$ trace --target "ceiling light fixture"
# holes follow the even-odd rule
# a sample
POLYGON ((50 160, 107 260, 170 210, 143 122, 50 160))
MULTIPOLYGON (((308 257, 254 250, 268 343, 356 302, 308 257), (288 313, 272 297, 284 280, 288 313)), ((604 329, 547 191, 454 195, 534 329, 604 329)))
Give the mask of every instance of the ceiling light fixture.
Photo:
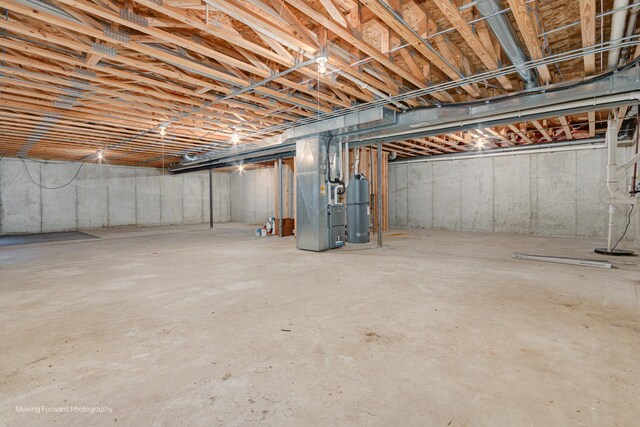
POLYGON ((484 148, 485 147, 486 141, 483 139, 478 139, 475 144, 477 149, 480 150, 484 148))
POLYGON ((98 151, 97 155, 97 159, 100 160, 104 159, 103 158, 103 151, 98 151))
POLYGON ((327 66, 328 59, 326 55, 321 55, 316 58, 316 62, 318 63, 318 72, 321 74, 325 74, 327 71, 327 66))
POLYGON ((160 125, 159 128, 159 132, 160 136, 164 137, 166 133, 167 124, 164 125, 160 125))
POLYGON ((240 140, 240 136, 237 131, 233 131, 233 132, 231 135, 231 141, 233 144, 237 144, 240 140))
POLYGON ((244 164, 243 166, 242 164, 238 166, 238 170, 241 172, 244 171, 244 164))

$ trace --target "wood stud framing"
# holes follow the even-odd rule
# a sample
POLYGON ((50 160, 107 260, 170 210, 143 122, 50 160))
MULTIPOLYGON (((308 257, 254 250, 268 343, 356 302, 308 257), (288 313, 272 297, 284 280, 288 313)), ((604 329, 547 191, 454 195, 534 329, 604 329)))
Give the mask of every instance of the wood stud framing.
MULTIPOLYGON (((398 95, 405 92, 498 69, 509 64, 494 36, 472 7, 459 8, 463 2, 447 0, 163 0, 50 0, 44 8, 37 1, 0 0, 0 9, 8 12, 0 21, 1 58, 0 91, 0 155, 19 155, 37 158, 96 161, 96 153, 105 150, 105 162, 160 167, 179 160, 183 154, 232 149, 231 133, 240 132, 242 145, 258 146, 262 138, 280 133, 276 128, 331 111, 398 95), (327 74, 320 74, 314 59, 328 51, 327 74), (253 88, 234 96, 240 89, 253 88), (159 128, 167 128, 163 138, 159 128)), ((507 146, 592 136, 602 129, 602 114, 577 115, 385 144, 385 152, 395 151, 399 157, 427 156, 475 149, 475 138, 486 138, 489 146, 507 146)), ((393 109, 476 100, 521 89, 516 73, 433 93, 428 97, 387 104, 393 109)), ((538 27, 526 0, 506 0, 510 17, 532 60, 544 57, 538 27)), ((596 3, 592 0, 579 0, 581 24, 577 42, 586 48, 596 44, 596 3)), ((561 81, 562 76, 545 65, 537 68, 543 84, 561 81)), ((596 74, 596 56, 586 51, 583 76, 596 74)), ((629 50, 637 55, 640 49, 629 50)))

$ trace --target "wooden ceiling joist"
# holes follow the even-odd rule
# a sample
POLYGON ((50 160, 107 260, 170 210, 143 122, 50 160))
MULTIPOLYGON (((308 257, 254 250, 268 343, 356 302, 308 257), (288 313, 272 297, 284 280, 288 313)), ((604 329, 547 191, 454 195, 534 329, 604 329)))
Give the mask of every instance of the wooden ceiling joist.
MULTIPOLYGON (((299 122, 313 120, 316 115, 380 100, 393 110, 473 100, 515 91, 515 79, 504 76, 470 82, 461 81, 482 72, 496 72, 504 61, 500 45, 473 7, 460 8, 449 0, 257 0, 252 2, 225 0, 49 0, 47 8, 16 0, 0 0, 0 7, 8 11, 0 22, 0 38, 3 42, 0 111, 0 154, 37 156, 67 160, 94 159, 97 151, 108 149, 110 162, 163 166, 185 154, 232 148, 231 133, 242 132, 242 145, 258 146, 263 139, 299 122), (449 82, 448 89, 394 103, 390 97, 449 82), (327 73, 321 74, 315 58, 328 54, 327 73), (159 134, 159 126, 167 127, 164 139, 159 134)), ((395 151, 402 157, 433 155, 478 149, 470 135, 487 140, 490 147, 575 139, 593 135, 604 126, 596 112, 466 132, 387 143, 384 151, 395 151)), ((553 28, 567 26, 558 16, 559 0, 537 5, 534 13, 526 0, 506 0, 524 46, 533 60, 544 57, 540 34, 543 19, 553 28)), ((581 0, 575 4, 562 4, 567 21, 580 14, 580 31, 564 30, 545 36, 545 46, 555 43, 554 51, 570 50, 573 43, 588 48, 596 44, 596 9, 594 0, 581 0)), ((596 75, 596 56, 587 50, 579 75, 567 65, 554 65, 554 82, 560 81, 565 74, 575 77, 596 75)), ((552 81, 548 65, 537 68, 543 83, 552 81)))

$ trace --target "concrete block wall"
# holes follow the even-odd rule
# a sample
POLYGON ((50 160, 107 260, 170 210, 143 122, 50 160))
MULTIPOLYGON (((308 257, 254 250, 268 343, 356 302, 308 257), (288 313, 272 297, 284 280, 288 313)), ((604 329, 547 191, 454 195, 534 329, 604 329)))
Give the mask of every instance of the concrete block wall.
MULTIPOLYGON (((606 186, 606 164, 607 154, 605 148, 567 151, 426 162, 389 164, 389 220, 391 226, 418 228, 572 236, 606 238, 608 219, 608 206, 603 200, 609 195, 606 186)), ((620 236, 626 223, 629 207, 619 205, 616 217, 616 236, 620 236)), ((630 239, 637 238, 640 245, 640 208, 626 236, 630 239)))
MULTIPOLYGON (((0 161, 0 233, 4 234, 83 230, 127 226, 144 226, 205 223, 209 222, 209 188, 208 171, 178 175, 163 174, 157 169, 92 164, 64 163, 28 161, 24 162, 19 159, 5 158, 0 161), (77 177, 69 185, 63 186, 72 180, 77 171, 77 177)), ((214 173, 214 222, 226 222, 230 221, 229 192, 229 175, 225 173, 214 173)))

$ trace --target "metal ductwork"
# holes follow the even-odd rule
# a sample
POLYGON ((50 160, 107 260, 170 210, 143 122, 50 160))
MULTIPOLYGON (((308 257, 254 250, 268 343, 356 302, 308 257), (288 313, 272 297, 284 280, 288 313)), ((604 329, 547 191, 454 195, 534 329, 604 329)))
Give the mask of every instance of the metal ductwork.
POLYGON ((315 123, 288 129, 281 134, 275 136, 263 138, 259 148, 245 151, 241 145, 234 150, 227 150, 220 152, 212 151, 206 154, 188 159, 184 157, 180 163, 169 168, 173 172, 179 172, 206 169, 213 167, 222 167, 230 165, 234 162, 250 161, 267 161, 279 158, 293 157, 293 148, 296 140, 314 135, 330 132, 340 134, 369 130, 396 123, 396 112, 384 107, 375 107, 368 109, 354 112, 315 123))
POLYGON ((534 69, 526 69, 522 66, 529 61, 519 43, 514 31, 499 5, 495 0, 483 0, 475 3, 476 8, 485 19, 488 26, 496 37, 508 58, 515 67, 524 83, 525 89, 529 89, 538 86, 538 81, 536 73, 534 69))
POLYGON ((263 146, 254 149, 227 151, 200 157, 195 161, 170 166, 170 172, 177 173, 236 165, 242 163, 266 161, 295 155, 296 140, 322 134, 330 134, 333 143, 348 143, 350 148, 359 146, 413 139, 479 128, 483 128, 536 119, 542 119, 562 114, 567 115, 626 106, 634 106, 640 104, 640 91, 637 86, 640 79, 640 63, 583 82, 551 85, 539 90, 529 91, 477 102, 454 104, 438 107, 417 108, 403 113, 396 113, 383 107, 376 107, 289 129, 281 135, 262 139, 263 146))

